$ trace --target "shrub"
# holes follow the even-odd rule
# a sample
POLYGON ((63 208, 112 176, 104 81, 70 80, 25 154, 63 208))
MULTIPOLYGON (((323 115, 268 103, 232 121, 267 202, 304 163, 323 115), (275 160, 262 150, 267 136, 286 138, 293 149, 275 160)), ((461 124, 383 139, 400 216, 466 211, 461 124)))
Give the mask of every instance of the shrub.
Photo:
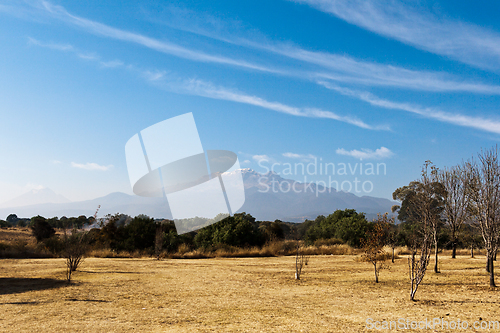
POLYGON ((55 231, 53 227, 49 224, 45 218, 38 215, 38 216, 33 217, 31 220, 31 227, 33 235, 36 238, 37 242, 40 242, 55 235, 55 231))

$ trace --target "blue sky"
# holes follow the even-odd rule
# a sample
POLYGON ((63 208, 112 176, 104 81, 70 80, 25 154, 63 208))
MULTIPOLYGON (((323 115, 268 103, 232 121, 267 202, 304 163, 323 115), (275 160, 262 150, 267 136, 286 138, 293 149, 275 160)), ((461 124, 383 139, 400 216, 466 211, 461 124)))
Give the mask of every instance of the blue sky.
MULTIPOLYGON (((471 2, 438 1, 336 1, 332 0, 262 1, 143 1, 20 1, 0 0, 0 177, 0 203, 34 188, 48 187, 72 200, 90 199, 118 191, 132 193, 127 172, 124 149, 127 140, 141 130, 160 121, 189 112, 193 113, 204 148, 237 151, 241 165, 262 172, 272 163, 310 163, 315 160, 333 164, 386 163, 387 174, 357 177, 374 183, 371 193, 357 193, 389 198, 395 189, 418 177, 421 165, 429 159, 439 167, 451 166, 498 142, 500 135, 499 97, 500 93, 500 4, 492 1, 478 6, 471 2)), ((308 175, 306 180, 327 181, 324 175, 308 175)), ((340 181, 354 179, 353 175, 331 175, 340 181)), ((293 174, 285 177, 303 181, 305 175, 293 174)))

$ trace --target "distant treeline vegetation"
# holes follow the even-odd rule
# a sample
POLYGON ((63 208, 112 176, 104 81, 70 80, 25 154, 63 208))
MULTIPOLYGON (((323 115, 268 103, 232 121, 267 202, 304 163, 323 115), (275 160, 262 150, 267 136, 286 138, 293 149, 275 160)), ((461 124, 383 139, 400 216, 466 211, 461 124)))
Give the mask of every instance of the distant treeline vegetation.
MULTIPOLYGON (((346 244, 353 248, 361 248, 376 223, 367 220, 364 214, 351 209, 338 210, 327 216, 320 215, 314 220, 306 220, 302 223, 294 223, 277 221, 256 221, 254 217, 246 213, 235 214, 199 230, 184 234, 178 235, 173 221, 151 218, 145 215, 133 217, 123 214, 110 215, 97 220, 93 217, 81 216, 77 217, 47 218, 36 216, 29 219, 19 218, 13 214, 0 224, 4 228, 17 226, 30 228, 41 248, 58 256, 63 248, 62 230, 56 234, 56 229, 86 230, 87 241, 90 250, 109 250, 113 253, 139 253, 143 255, 158 255, 159 251, 165 256, 176 253, 181 249, 183 253, 189 251, 213 252, 219 249, 238 248, 261 248, 272 243, 300 240, 304 246, 313 246, 346 244)), ((403 222, 398 224, 393 224, 385 231, 384 243, 394 248, 400 246, 411 246, 415 236, 416 222, 403 222)), ((475 229, 465 227, 458 239, 457 247, 478 247, 481 242, 481 237, 475 229)), ((451 231, 443 225, 438 236, 438 243, 441 248, 451 249, 453 245, 451 231)), ((293 245, 289 245, 289 253, 293 252, 293 245)), ((277 255, 268 251, 268 255, 277 255)))

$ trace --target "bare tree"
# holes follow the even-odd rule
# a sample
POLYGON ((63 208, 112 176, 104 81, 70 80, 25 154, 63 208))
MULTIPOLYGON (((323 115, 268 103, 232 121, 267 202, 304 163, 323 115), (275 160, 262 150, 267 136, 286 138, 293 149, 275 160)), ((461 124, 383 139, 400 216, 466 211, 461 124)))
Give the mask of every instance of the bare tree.
POLYGON ((469 188, 470 192, 472 207, 472 211, 476 218, 482 235, 487 253, 487 262, 486 266, 490 276, 490 286, 495 288, 494 271, 494 260, 495 254, 498 248, 500 225, 500 163, 498 153, 498 145, 490 150, 482 151, 478 156, 478 162, 473 160, 467 163, 466 167, 470 172, 469 188))
POLYGON ((375 281, 377 284, 380 270, 387 267, 383 264, 387 258, 387 254, 382 248, 388 243, 389 229, 394 222, 394 218, 389 218, 387 212, 383 215, 378 215, 377 219, 373 221, 373 225, 371 230, 367 232, 367 237, 362 242, 364 253, 361 259, 374 265, 375 281))
POLYGON ((304 253, 300 251, 300 244, 299 240, 296 240, 296 260, 295 264, 296 268, 295 277, 296 280, 300 280, 301 273, 304 265, 307 265, 308 259, 308 258, 304 253))
POLYGON ((73 228, 70 234, 64 229, 64 253, 66 260, 66 265, 67 269, 66 273, 66 277, 69 283, 71 280, 72 272, 76 271, 79 266, 83 261, 84 256, 88 249, 88 239, 86 231, 80 231, 75 228, 73 228))
MULTIPOLYGON (((72 272, 76 271, 79 266, 83 261, 84 257, 88 250, 89 240, 89 233, 85 230, 78 230, 75 225, 69 234, 66 228, 64 228, 64 236, 63 240, 64 246, 64 255, 66 259, 66 277, 68 282, 71 282, 72 272)), ((100 205, 99 205, 93 217, 93 221, 96 221, 100 205)))
POLYGON ((392 210, 398 212, 398 220, 407 221, 416 223, 418 227, 412 247, 412 252, 411 256, 408 260, 409 265, 411 286, 410 299, 413 300, 418 287, 422 281, 429 263, 431 251, 432 243, 435 243, 435 248, 436 264, 435 269, 437 272, 437 234, 442 212, 444 208, 444 204, 445 190, 443 185, 436 180, 437 169, 432 165, 430 161, 426 161, 422 169, 422 176, 420 181, 413 181, 409 185, 397 189, 393 194, 393 199, 401 201, 401 206, 394 206, 392 210), (418 250, 420 248, 419 259, 416 259, 418 250), (431 170, 429 173, 429 165, 431 170))
POLYGON ((443 170, 438 172, 437 177, 438 181, 445 187, 446 191, 445 204, 443 214, 450 229, 452 241, 452 258, 456 258, 456 249, 458 241, 458 235, 462 227, 467 221, 469 218, 469 206, 470 198, 469 191, 467 191, 468 183, 467 168, 463 166, 457 166, 448 169, 446 168, 443 170))
POLYGON ((410 299, 414 302, 417 290, 425 275, 426 270, 430 260, 431 248, 432 243, 431 238, 431 232, 424 232, 423 237, 420 248, 420 256, 418 260, 416 259, 417 249, 413 247, 411 257, 408 258, 409 272, 411 290, 410 293, 410 299))

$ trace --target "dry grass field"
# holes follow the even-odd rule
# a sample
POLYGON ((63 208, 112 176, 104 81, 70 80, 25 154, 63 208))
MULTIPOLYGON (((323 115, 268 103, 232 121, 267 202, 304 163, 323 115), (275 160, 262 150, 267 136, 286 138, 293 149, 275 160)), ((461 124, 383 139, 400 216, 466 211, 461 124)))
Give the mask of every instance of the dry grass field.
MULTIPOLYGON (((294 257, 189 259, 167 259, 159 261, 153 259, 87 258, 71 284, 64 282, 64 259, 0 259, 0 330, 6 332, 122 332, 126 331, 147 332, 354 332, 377 331, 367 329, 366 321, 368 317, 376 321, 406 319, 418 321, 440 317, 452 321, 468 321, 469 325, 478 320, 500 320, 499 292, 487 286, 488 278, 484 270, 484 256, 472 259, 464 255, 454 260, 442 256, 441 273, 428 272, 417 294, 417 302, 409 301, 406 257, 402 256, 387 270, 381 271, 379 284, 375 284, 371 264, 359 262, 354 255, 332 256, 312 256, 303 273, 301 281, 294 280, 294 257)), ((429 332, 457 331, 438 328, 429 332)))

